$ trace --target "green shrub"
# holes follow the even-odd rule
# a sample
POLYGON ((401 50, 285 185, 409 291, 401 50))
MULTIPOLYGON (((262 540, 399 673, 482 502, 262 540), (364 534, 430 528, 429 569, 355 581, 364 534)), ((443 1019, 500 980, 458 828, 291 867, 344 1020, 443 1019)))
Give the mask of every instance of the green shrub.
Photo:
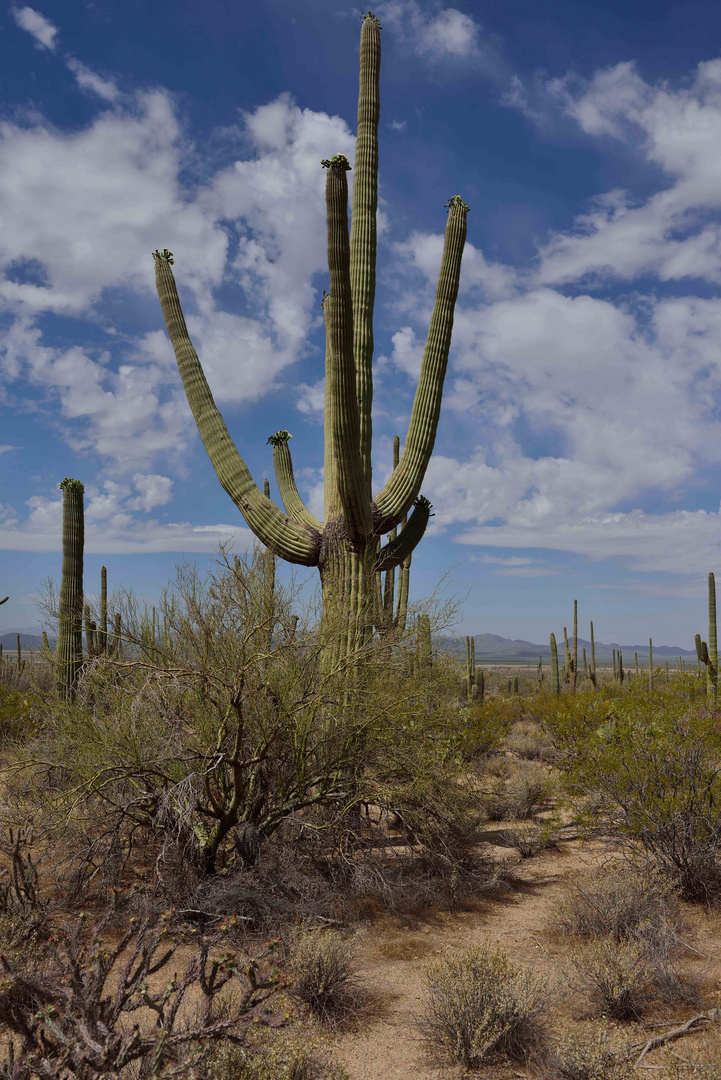
POLYGON ((430 961, 425 966, 427 993, 424 1010, 417 1022, 422 1037, 432 1048, 443 1050, 453 1061, 474 1070, 498 1054, 519 1059, 543 1040, 540 1022, 546 1012, 549 992, 548 985, 529 971, 512 965, 503 953, 478 945, 456 956, 447 956, 430 961))
POLYGON ((42 715, 42 703, 36 695, 28 691, 17 690, 0 682, 0 741, 4 743, 11 741, 25 741, 35 734, 42 715))

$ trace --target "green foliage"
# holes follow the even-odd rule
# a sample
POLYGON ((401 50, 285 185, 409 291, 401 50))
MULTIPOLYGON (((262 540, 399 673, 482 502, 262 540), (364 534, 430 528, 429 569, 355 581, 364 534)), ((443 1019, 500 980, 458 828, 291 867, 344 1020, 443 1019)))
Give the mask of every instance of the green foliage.
POLYGON ((688 899, 710 899, 721 893, 721 822, 717 814, 721 796, 721 778, 718 772, 718 756, 721 742, 710 713, 698 703, 705 689, 694 675, 677 675, 671 686, 648 693, 638 688, 617 695, 615 701, 609 693, 600 693, 595 701, 576 696, 577 709, 568 704, 547 720, 564 752, 560 765, 565 770, 567 789, 575 796, 590 800, 594 822, 603 821, 610 833, 634 852, 642 854, 676 882, 688 899))
POLYGON ((11 741, 19 741, 23 742, 29 739, 36 731, 42 715, 42 702, 36 694, 26 691, 19 691, 0 682, 0 739, 4 745, 11 741))

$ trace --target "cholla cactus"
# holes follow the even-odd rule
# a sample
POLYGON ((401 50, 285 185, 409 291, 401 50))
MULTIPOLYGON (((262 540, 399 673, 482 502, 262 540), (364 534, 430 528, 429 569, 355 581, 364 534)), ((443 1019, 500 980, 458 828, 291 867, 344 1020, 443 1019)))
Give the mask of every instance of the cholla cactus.
POLYGON ((380 23, 370 12, 363 16, 360 49, 360 85, 351 228, 349 237, 347 208, 349 163, 341 154, 325 160, 330 291, 323 303, 326 338, 325 426, 325 521, 318 521, 303 504, 294 482, 286 431, 272 437, 277 478, 284 510, 263 496, 235 446, 215 404, 187 330, 171 268, 172 253, 165 249, 154 253, 159 298, 189 403, 205 446, 219 480, 261 543, 289 562, 320 569, 326 662, 338 661, 360 649, 384 623, 378 574, 403 564, 426 530, 431 504, 418 496, 435 441, 466 234, 467 205, 457 194, 449 200, 445 239, 436 297, 403 454, 385 486, 373 497, 371 463, 372 360, 377 238, 376 234, 380 48, 380 23), (398 526, 413 507, 404 530, 381 548, 379 539, 398 526))

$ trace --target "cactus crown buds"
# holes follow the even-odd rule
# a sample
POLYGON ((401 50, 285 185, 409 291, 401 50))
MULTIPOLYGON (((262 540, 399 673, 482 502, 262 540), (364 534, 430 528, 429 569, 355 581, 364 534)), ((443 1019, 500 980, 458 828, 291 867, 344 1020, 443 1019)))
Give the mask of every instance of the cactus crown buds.
POLYGON ((466 202, 462 200, 459 194, 455 194, 445 205, 445 208, 450 210, 457 207, 469 213, 469 206, 466 202))
MULTIPOLYGON (((413 507, 426 508, 430 511, 432 509, 432 505, 426 497, 419 495, 413 503, 413 507)), ((430 517, 435 516, 434 514, 429 514, 430 517)))
POLYGON ((346 156, 342 154, 336 154, 330 160, 326 159, 321 159, 321 165, 325 168, 331 168, 342 169, 346 171, 350 170, 351 167, 346 156))
POLYGON ((80 481, 67 477, 66 476, 59 486, 60 490, 71 492, 84 493, 84 484, 80 481))
POLYGON ((154 259, 165 259, 171 266, 174 262, 173 253, 166 248, 163 248, 162 252, 157 249, 152 253, 154 259))
POLYGON ((360 16, 361 21, 373 21, 378 28, 382 30, 382 26, 377 16, 373 16, 372 12, 370 10, 367 12, 362 12, 360 16))
POLYGON ((287 430, 279 430, 269 437, 266 444, 270 444, 274 446, 281 445, 293 437, 287 430))

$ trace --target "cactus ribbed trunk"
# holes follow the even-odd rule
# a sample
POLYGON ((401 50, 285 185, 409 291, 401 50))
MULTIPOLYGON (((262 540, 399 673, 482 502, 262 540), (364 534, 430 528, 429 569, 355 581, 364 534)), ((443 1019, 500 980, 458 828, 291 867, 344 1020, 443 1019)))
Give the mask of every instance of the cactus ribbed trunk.
POLYGON ((559 667, 557 646, 555 634, 551 632, 550 637, 551 661, 551 692, 556 695, 560 695, 560 686, 559 667))
POLYGON ((457 194, 450 199, 437 290, 403 454, 384 488, 372 498, 371 439, 373 320, 376 281, 380 24, 370 12, 362 16, 357 136, 351 229, 349 234, 347 172, 351 165, 341 154, 325 161, 329 288, 323 304, 326 340, 325 377, 325 521, 319 522, 304 505, 296 487, 286 430, 271 436, 275 469, 284 509, 278 507, 257 488, 217 408, 188 333, 171 267, 174 255, 166 249, 154 252, 158 293, 188 401, 207 452, 219 480, 261 542, 274 554, 290 562, 320 569, 326 663, 332 665, 367 645, 376 630, 383 632, 392 617, 395 567, 399 568, 395 625, 402 632, 406 625, 410 555, 425 532, 431 505, 419 493, 435 441, 451 338, 469 208, 457 194), (404 528, 381 548, 379 539, 403 522, 404 528), (384 598, 380 574, 389 574, 384 598))
POLYGON ((58 695, 65 700, 73 700, 83 658, 82 637, 83 607, 84 510, 84 487, 81 482, 66 478, 60 486, 63 491, 63 528, 62 539, 63 555, 59 607, 59 619, 56 672, 58 695))
POLYGON ((571 670, 571 690, 575 692, 577 684, 578 652, 578 630, 577 607, 577 600, 574 598, 574 609, 573 632, 572 647, 571 670))

